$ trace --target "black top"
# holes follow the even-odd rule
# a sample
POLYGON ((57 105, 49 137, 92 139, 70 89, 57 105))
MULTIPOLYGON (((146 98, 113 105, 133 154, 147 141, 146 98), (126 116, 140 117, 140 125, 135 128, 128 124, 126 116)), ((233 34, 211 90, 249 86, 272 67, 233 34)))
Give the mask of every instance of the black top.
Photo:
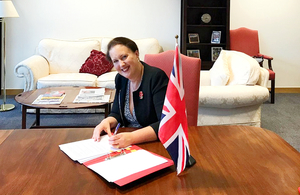
MULTIPOLYGON (((164 71, 158 68, 150 66, 143 62, 141 62, 144 67, 144 72, 143 76, 142 81, 139 88, 133 93, 133 98, 135 113, 139 124, 145 127, 150 125, 154 130, 157 136, 163 106, 167 87, 169 79, 168 78, 164 71)), ((124 116, 124 112, 125 98, 127 85, 129 80, 117 73, 115 80, 116 87, 116 92, 112 110, 109 116, 113 117, 124 126, 127 126, 128 122, 124 116)))

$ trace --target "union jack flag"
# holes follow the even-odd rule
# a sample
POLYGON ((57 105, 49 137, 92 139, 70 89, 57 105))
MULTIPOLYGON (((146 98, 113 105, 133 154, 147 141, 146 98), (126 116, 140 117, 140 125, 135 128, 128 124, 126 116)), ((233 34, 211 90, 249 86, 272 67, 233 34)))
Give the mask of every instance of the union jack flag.
POLYGON ((177 171, 177 175, 181 173, 185 168, 188 162, 190 154, 188 140, 188 130, 186 110, 185 100, 184 95, 183 80, 181 58, 177 42, 175 51, 174 62, 172 71, 170 75, 170 79, 168 85, 164 102, 159 130, 158 135, 160 140, 169 153, 176 167, 177 171))

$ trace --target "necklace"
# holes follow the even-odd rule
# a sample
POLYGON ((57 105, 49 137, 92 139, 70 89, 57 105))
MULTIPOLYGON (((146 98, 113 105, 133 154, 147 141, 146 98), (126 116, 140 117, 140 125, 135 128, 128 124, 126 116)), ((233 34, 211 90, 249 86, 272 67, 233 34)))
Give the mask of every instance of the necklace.
POLYGON ((142 81, 144 70, 144 66, 142 66, 141 75, 141 77, 138 85, 137 86, 137 87, 132 86, 134 85, 129 79, 130 85, 130 87, 133 93, 135 91, 140 87, 142 81))

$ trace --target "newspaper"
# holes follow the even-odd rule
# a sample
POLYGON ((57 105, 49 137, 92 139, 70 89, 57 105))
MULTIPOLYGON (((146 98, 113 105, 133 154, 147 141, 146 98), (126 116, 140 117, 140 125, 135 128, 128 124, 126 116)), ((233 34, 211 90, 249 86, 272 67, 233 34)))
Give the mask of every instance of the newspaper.
POLYGON ((74 100, 73 103, 105 103, 109 102, 110 96, 111 95, 105 95, 105 88, 101 88, 99 89, 81 89, 79 93, 74 100))

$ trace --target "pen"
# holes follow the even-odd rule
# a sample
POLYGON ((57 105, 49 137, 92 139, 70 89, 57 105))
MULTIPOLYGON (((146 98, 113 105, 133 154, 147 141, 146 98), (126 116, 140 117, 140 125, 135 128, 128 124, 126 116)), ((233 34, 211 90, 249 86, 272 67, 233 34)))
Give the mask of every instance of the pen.
POLYGON ((119 122, 114 132, 114 135, 116 135, 118 130, 120 126, 120 124, 119 122))

